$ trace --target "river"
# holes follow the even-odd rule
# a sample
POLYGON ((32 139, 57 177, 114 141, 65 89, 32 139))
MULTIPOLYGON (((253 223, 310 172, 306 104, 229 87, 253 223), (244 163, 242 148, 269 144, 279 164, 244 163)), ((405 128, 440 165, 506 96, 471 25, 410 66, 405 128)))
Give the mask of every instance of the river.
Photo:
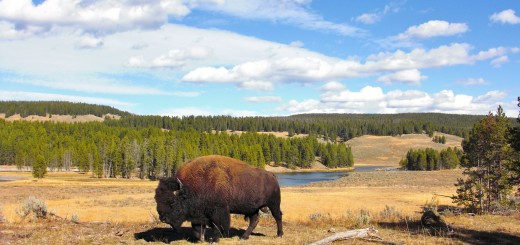
MULTIPOLYGON (((348 172, 290 172, 288 173, 276 173, 280 186, 294 186, 301 185, 313 182, 322 181, 328 181, 338 179, 348 175, 348 172)), ((354 171, 359 172, 375 171, 376 169, 385 168, 381 166, 360 166, 356 167, 354 171)))

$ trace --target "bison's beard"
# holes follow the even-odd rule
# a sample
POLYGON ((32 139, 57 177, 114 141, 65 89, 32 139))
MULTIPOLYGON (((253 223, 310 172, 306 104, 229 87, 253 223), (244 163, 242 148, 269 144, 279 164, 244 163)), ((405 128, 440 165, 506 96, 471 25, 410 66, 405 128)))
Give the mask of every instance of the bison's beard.
POLYGON ((161 222, 169 224, 174 230, 178 230, 186 219, 185 216, 177 211, 171 209, 169 210, 159 210, 158 208, 159 217, 161 221, 161 222))

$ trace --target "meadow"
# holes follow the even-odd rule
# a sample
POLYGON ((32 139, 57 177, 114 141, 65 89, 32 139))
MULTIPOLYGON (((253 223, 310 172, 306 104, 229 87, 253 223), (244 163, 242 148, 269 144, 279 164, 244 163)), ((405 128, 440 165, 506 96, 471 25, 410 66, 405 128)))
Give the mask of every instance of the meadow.
MULTIPOLYGON (((420 219, 423 206, 428 203, 443 207, 452 206, 450 197, 455 191, 453 184, 461 174, 461 170, 445 170, 428 172, 352 172, 349 176, 335 181, 311 183, 305 186, 282 188, 282 205, 285 237, 275 238, 276 231, 274 219, 264 215, 247 244, 308 244, 326 237, 335 232, 374 226, 379 231, 378 235, 390 244, 488 244, 493 243, 520 244, 520 213, 475 216, 451 213, 444 217, 453 231, 437 233, 422 227, 420 219)), ((148 242, 190 244, 194 242, 188 222, 176 233, 158 220, 153 197, 157 181, 130 179, 97 179, 87 174, 71 173, 51 173, 44 179, 34 179, 27 173, 0 172, 0 177, 9 176, 19 178, 13 181, 0 182, 0 221, 0 241, 5 244, 143 244, 148 242), (44 201, 55 216, 37 220, 23 219, 16 212, 23 204, 30 195, 44 201)), ((232 215, 231 233, 232 237, 221 239, 220 244, 246 243, 238 239, 248 225, 240 215, 232 215)), ((370 242, 358 239, 348 244, 365 244, 370 242)))

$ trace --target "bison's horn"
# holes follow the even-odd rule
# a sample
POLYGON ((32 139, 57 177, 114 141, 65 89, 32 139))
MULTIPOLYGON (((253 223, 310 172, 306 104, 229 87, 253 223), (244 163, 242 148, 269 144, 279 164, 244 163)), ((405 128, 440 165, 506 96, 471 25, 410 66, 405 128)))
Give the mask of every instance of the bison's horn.
POLYGON ((179 184, 180 189, 182 189, 183 184, 182 183, 178 177, 177 180, 177 181, 179 184))

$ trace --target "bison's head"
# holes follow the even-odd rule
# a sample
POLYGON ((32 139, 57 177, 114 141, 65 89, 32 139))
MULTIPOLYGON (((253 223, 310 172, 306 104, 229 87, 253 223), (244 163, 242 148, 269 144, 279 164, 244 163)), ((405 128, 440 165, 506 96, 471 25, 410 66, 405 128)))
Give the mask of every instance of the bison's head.
POLYGON ((178 179, 174 178, 168 178, 166 179, 161 179, 158 186, 156 190, 155 199, 157 203, 157 211, 159 215, 160 220, 165 223, 170 224, 174 229, 178 229, 187 218, 188 208, 185 201, 186 198, 182 187, 182 183, 178 179))

